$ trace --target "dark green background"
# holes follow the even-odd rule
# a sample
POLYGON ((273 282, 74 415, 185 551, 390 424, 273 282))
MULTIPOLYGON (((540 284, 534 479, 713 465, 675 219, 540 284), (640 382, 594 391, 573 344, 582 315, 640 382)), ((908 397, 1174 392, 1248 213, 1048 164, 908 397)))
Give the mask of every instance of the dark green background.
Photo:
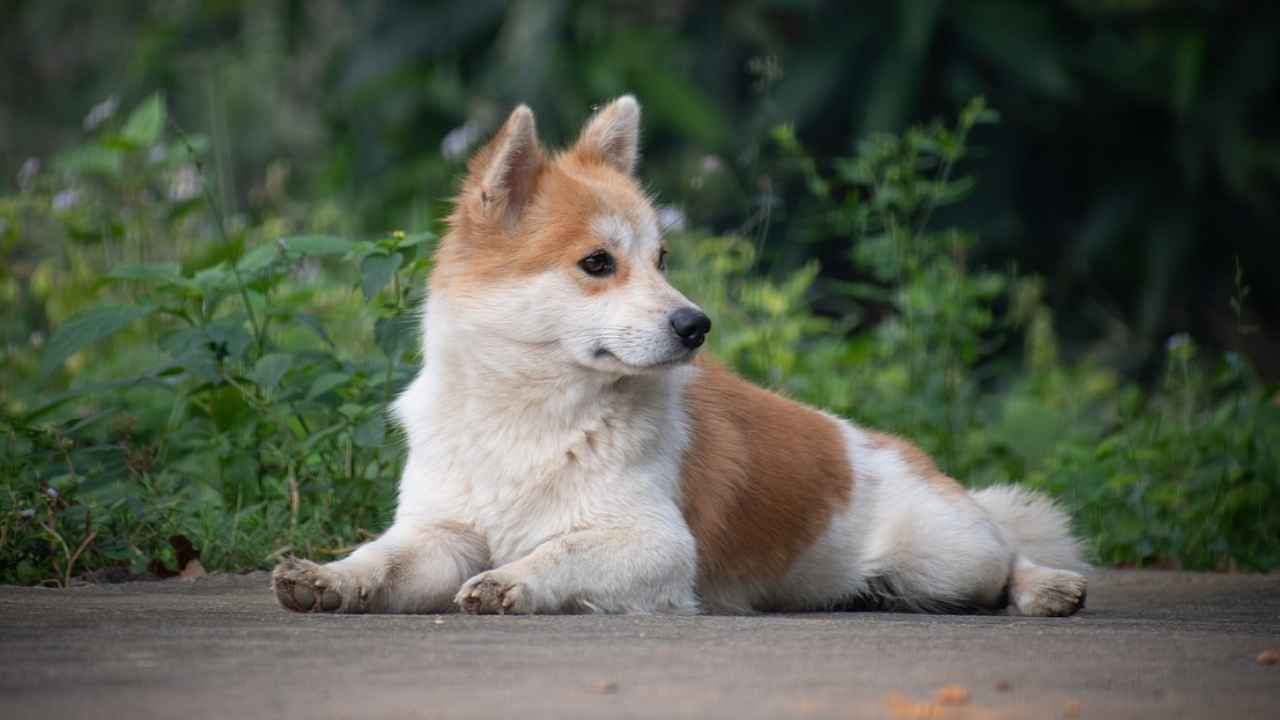
POLYGON ((844 240, 828 237, 798 175, 787 171, 766 139, 772 126, 789 121, 818 161, 848 153, 857 137, 955 113, 970 96, 985 95, 1004 121, 975 135, 977 192, 945 220, 978 233, 977 263, 1043 274, 1068 352, 1098 352, 1140 378, 1159 368, 1164 339, 1185 329, 1210 346, 1244 349, 1267 379, 1280 377, 1280 202, 1280 5, 1262 2, 1163 2, 1159 0, 816 2, 495 2, 156 0, 118 3, 23 0, 6 3, 0 30, 0 190, 11 191, 21 163, 78 141, 88 109, 114 95, 126 109, 157 88, 165 92, 181 128, 210 135, 225 202, 234 212, 256 213, 270 168, 298 206, 327 196, 356 211, 349 221, 356 232, 420 226, 440 216, 462 162, 442 155, 442 138, 461 127, 483 135, 518 101, 534 107, 544 139, 567 141, 593 105, 624 92, 635 92, 646 109, 644 175, 662 202, 681 206, 694 226, 728 232, 769 216, 747 228, 765 238, 769 266, 781 269, 818 256, 827 280, 852 274, 844 240), (1244 322, 1260 328, 1242 336, 1230 307, 1237 258, 1250 288, 1244 322))

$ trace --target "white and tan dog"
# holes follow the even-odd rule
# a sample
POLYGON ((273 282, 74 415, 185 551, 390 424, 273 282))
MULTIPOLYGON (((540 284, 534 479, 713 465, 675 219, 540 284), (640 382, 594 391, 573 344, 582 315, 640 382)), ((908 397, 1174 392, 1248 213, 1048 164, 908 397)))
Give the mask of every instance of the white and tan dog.
POLYGON ((322 565, 290 558, 274 570, 274 589, 281 605, 295 611, 530 613, 606 612, 715 613, 867 607, 937 611, 1013 611, 1031 615, 1070 615, 1085 599, 1084 563, 1064 515, 1047 498, 1010 486, 970 493, 939 471, 923 452, 895 437, 874 432, 758 388, 711 361, 694 359, 711 321, 665 278, 664 242, 650 203, 635 180, 640 106, 628 95, 593 115, 571 151, 548 156, 537 141, 532 111, 517 107, 494 140, 472 160, 431 277, 424 321, 425 366, 394 406, 407 435, 408 453, 393 526, 343 560, 322 565))

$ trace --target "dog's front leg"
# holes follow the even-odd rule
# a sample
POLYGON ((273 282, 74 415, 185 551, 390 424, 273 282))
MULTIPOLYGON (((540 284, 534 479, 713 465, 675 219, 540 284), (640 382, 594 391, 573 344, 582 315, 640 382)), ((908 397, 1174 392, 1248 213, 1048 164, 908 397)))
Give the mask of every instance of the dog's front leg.
POLYGON ((283 560, 273 571, 273 586, 280 604, 288 609, 300 612, 397 613, 447 612, 453 608, 451 601, 462 581, 488 564, 488 550, 483 538, 467 526, 453 522, 417 523, 402 519, 377 539, 360 547, 345 559, 325 564, 293 558, 283 560))
POLYGON ((694 542, 683 522, 644 527, 588 529, 569 533, 541 544, 528 556, 470 578, 456 596, 456 602, 468 613, 639 612, 692 613, 698 611, 694 590, 696 567, 694 542))

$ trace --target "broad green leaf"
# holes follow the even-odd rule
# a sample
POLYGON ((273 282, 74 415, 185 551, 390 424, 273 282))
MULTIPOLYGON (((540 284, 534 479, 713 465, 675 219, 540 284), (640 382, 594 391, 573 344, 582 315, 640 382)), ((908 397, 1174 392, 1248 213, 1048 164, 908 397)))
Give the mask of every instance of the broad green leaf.
POLYGON ((378 346, 387 357, 398 360, 401 353, 409 347, 416 335, 416 328, 411 315, 406 314, 394 317, 379 319, 375 324, 375 339, 378 346))
POLYGON ((67 151, 59 155, 54 162, 55 166, 62 171, 73 173, 94 173, 112 176, 118 175, 123 170, 124 154, 121 150, 97 145, 87 145, 67 151))
POLYGON ((183 136, 169 145, 169 156, 193 159, 197 156, 202 156, 208 152, 210 145, 208 136, 201 134, 192 134, 183 136))
POLYGON ((343 255, 352 249, 353 243, 349 240, 335 236, 319 235, 306 235, 283 238, 280 241, 290 255, 306 257, 334 255, 343 255))
POLYGON ((332 349, 336 349, 336 345, 322 323, 318 318, 311 314, 298 312, 291 314, 293 318, 300 322, 311 330, 332 349))
POLYGON ((124 139, 136 146, 143 147, 151 145, 158 140, 163 129, 166 117, 166 113, 163 98, 157 93, 151 96, 135 109, 129 118, 122 132, 124 139))
POLYGON ((416 246, 435 239, 435 234, 430 232, 422 232, 418 233, 408 234, 402 238, 397 239, 396 248, 406 248, 416 246))
POLYGON ((145 384, 161 389, 172 390, 172 386, 162 382, 157 382, 153 377, 143 376, 126 380, 82 385, 43 400, 41 404, 21 416, 23 422, 32 423, 69 401, 100 394, 111 393, 117 393, 123 390, 145 384))
POLYGON ((366 300, 371 300, 391 279, 402 263, 402 257, 398 253, 390 255, 378 254, 367 255, 361 263, 361 287, 366 300))
POLYGON ((314 431, 306 437, 300 446, 300 450, 308 450, 329 437, 339 432, 348 426, 344 423, 338 423, 322 430, 314 431))
POLYGON ((150 263, 148 264, 132 264, 116 266, 108 273, 107 277, 116 280, 140 280, 171 281, 181 278, 180 266, 176 263, 150 263))
POLYGON ((377 448, 383 444, 385 437, 385 420, 381 412, 375 412, 353 429, 352 440, 356 446, 364 448, 377 448))
POLYGON ((272 244, 264 244, 254 248, 243 255, 237 265, 240 272, 248 274, 253 274, 268 267, 279 255, 279 248, 272 244))
POLYGON ((313 399, 347 383, 351 377, 350 373, 340 372, 330 372, 318 376, 313 382, 307 394, 307 399, 313 399))
POLYGON ((250 375, 251 379, 263 390, 269 392, 274 391, 285 373, 289 370, 293 363, 293 355, 286 353, 270 353, 259 359, 250 375))
POLYGON ((62 366, 69 357, 94 342, 110 336, 155 311, 154 307, 106 305, 97 307, 71 317, 54 331, 41 360, 41 376, 46 377, 62 366))
POLYGON ((246 328, 247 319, 244 313, 238 313, 220 318, 216 321, 203 326, 203 336, 209 347, 217 353, 225 355, 239 361, 252 344, 252 338, 246 328))

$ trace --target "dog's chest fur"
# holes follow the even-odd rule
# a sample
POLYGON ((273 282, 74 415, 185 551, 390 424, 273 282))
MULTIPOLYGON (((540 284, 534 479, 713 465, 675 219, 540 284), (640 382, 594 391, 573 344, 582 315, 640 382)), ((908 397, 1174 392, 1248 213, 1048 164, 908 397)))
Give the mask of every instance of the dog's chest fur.
POLYGON ((551 387, 519 382, 506 382, 476 371, 474 366, 430 361, 398 404, 409 439, 424 460, 406 470, 399 503, 401 514, 417 508, 437 508, 453 517, 466 519, 485 537, 495 566, 520 558, 550 538, 586 527, 624 525, 638 514, 666 514, 677 503, 681 460, 689 432, 680 395, 688 370, 646 377, 631 377, 612 384, 562 382, 551 387))

